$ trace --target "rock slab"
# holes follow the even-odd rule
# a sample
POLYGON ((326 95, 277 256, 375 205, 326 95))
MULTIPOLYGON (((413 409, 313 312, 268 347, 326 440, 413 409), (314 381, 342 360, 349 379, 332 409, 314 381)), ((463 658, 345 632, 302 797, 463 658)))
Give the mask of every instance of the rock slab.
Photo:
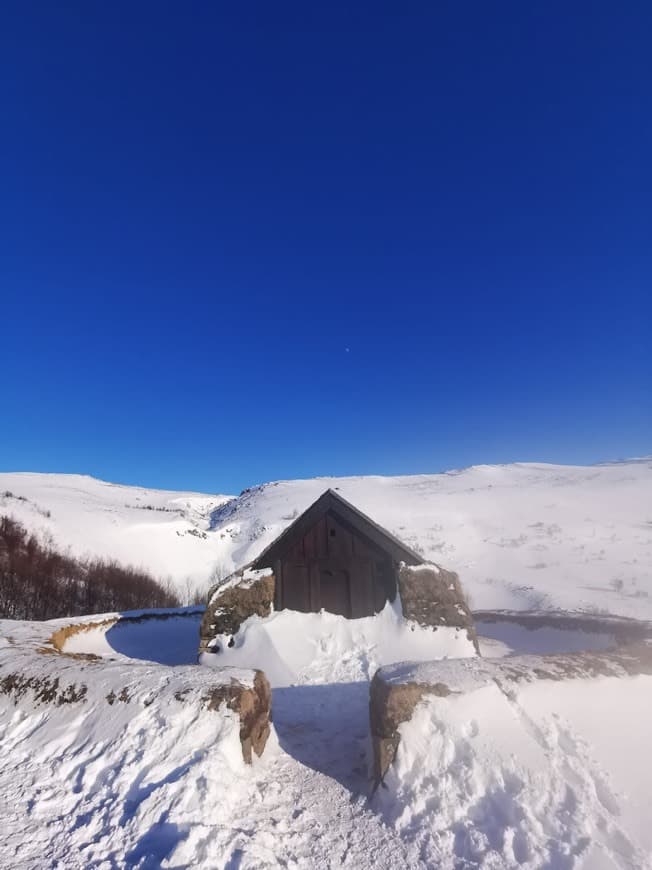
POLYGON ((200 627, 199 655, 210 650, 211 642, 218 636, 232 637, 236 634, 244 621, 251 616, 267 617, 271 614, 273 605, 275 588, 275 579, 272 572, 257 572, 260 576, 248 578, 245 571, 241 571, 229 578, 227 582, 209 592, 207 606, 200 627))
POLYGON ((401 565, 398 574, 398 583, 403 615, 406 619, 413 620, 422 626, 435 628, 445 626, 466 629, 469 638, 479 654, 479 646, 473 618, 457 574, 433 564, 425 563, 417 566, 401 565))
POLYGON ((271 690, 269 682, 262 671, 258 670, 255 674, 253 688, 246 688, 233 679, 230 686, 219 686, 211 692, 208 698, 208 710, 216 710, 225 703, 227 708, 237 713, 240 719, 240 739, 244 760, 247 764, 252 764, 252 752, 261 757, 270 733, 271 707, 271 690))

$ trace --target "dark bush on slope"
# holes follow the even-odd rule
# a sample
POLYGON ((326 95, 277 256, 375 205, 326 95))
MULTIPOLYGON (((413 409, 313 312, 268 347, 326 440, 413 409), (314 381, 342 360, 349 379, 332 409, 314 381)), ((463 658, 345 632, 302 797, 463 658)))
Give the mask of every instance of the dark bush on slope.
POLYGON ((41 620, 68 616, 156 607, 171 607, 180 605, 179 598, 169 586, 164 586, 144 571, 122 566, 113 560, 93 559, 77 559, 57 551, 53 544, 30 533, 18 522, 7 516, 0 516, 0 618, 41 620))

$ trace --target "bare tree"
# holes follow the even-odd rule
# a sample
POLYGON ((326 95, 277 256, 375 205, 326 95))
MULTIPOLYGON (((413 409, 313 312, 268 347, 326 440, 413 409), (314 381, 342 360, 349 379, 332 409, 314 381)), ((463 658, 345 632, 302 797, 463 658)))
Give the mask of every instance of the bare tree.
POLYGON ((202 605, 206 603, 206 598, 208 590, 204 584, 193 582, 191 578, 188 576, 185 581, 184 588, 184 595, 183 597, 185 606, 202 605))
POLYGON ((9 517, 0 516, 0 616, 17 619, 45 619, 82 614, 155 607, 175 607, 181 604, 169 581, 165 586, 143 570, 121 565, 115 561, 93 558, 77 559, 68 553, 63 554, 55 549, 52 540, 29 533, 21 524, 9 517))
POLYGON ((218 561, 214 566, 209 577, 209 588, 217 588, 222 585, 228 577, 230 573, 222 561, 218 561))

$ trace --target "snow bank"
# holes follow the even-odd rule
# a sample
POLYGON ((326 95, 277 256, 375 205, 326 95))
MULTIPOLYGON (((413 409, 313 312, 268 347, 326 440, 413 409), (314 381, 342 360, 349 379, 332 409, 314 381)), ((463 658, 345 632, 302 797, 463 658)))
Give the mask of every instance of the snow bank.
POLYGON ((652 717, 652 675, 561 681, 538 681, 506 687, 467 678, 463 693, 421 700, 410 721, 400 725, 400 741, 395 759, 376 797, 388 822, 395 826, 403 839, 414 838, 427 865, 441 867, 532 868, 648 868, 652 866, 652 795, 649 776, 650 724, 652 717))
POLYGON ((488 657, 499 656, 522 652, 541 654, 560 652, 566 653, 593 650, 606 650, 615 648, 618 642, 615 634, 606 628, 602 631, 595 631, 547 626, 531 628, 512 621, 497 621, 476 621, 476 628, 480 641, 481 654, 488 657))
POLYGON ((216 638, 220 653, 203 653, 199 662, 210 667, 229 665, 248 668, 255 667, 262 668, 273 687, 287 686, 298 683, 325 683, 367 681, 381 665, 408 658, 415 660, 452 657, 461 658, 475 655, 475 650, 465 631, 449 627, 430 629, 405 621, 389 602, 379 615, 352 620, 323 611, 319 613, 303 613, 287 610, 280 611, 266 618, 249 617, 233 640, 233 647, 228 646, 230 638, 216 638))
POLYGON ((255 684, 254 672, 242 669, 211 671, 194 667, 170 668, 149 664, 99 662, 57 654, 46 642, 55 626, 48 623, 0 622, 0 807, 0 867, 179 866, 174 856, 189 841, 204 837, 204 820, 226 813, 241 799, 253 774, 244 762, 240 715, 221 700, 255 684))

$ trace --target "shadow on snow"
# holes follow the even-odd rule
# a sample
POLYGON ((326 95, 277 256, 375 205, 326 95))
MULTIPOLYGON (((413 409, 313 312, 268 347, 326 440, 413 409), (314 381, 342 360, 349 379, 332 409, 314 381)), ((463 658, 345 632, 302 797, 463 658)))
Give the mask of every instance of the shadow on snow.
POLYGON ((199 639, 199 625, 202 617, 201 613, 163 618, 148 618, 141 621, 131 621, 119 622, 107 630, 105 635, 106 641, 115 652, 133 658, 168 665, 196 664, 199 639))
POLYGON ((292 685, 274 689, 272 697, 273 718, 280 745, 286 753, 302 764, 336 780, 354 795, 368 795, 370 784, 369 766, 370 750, 368 719, 369 682, 292 685))

